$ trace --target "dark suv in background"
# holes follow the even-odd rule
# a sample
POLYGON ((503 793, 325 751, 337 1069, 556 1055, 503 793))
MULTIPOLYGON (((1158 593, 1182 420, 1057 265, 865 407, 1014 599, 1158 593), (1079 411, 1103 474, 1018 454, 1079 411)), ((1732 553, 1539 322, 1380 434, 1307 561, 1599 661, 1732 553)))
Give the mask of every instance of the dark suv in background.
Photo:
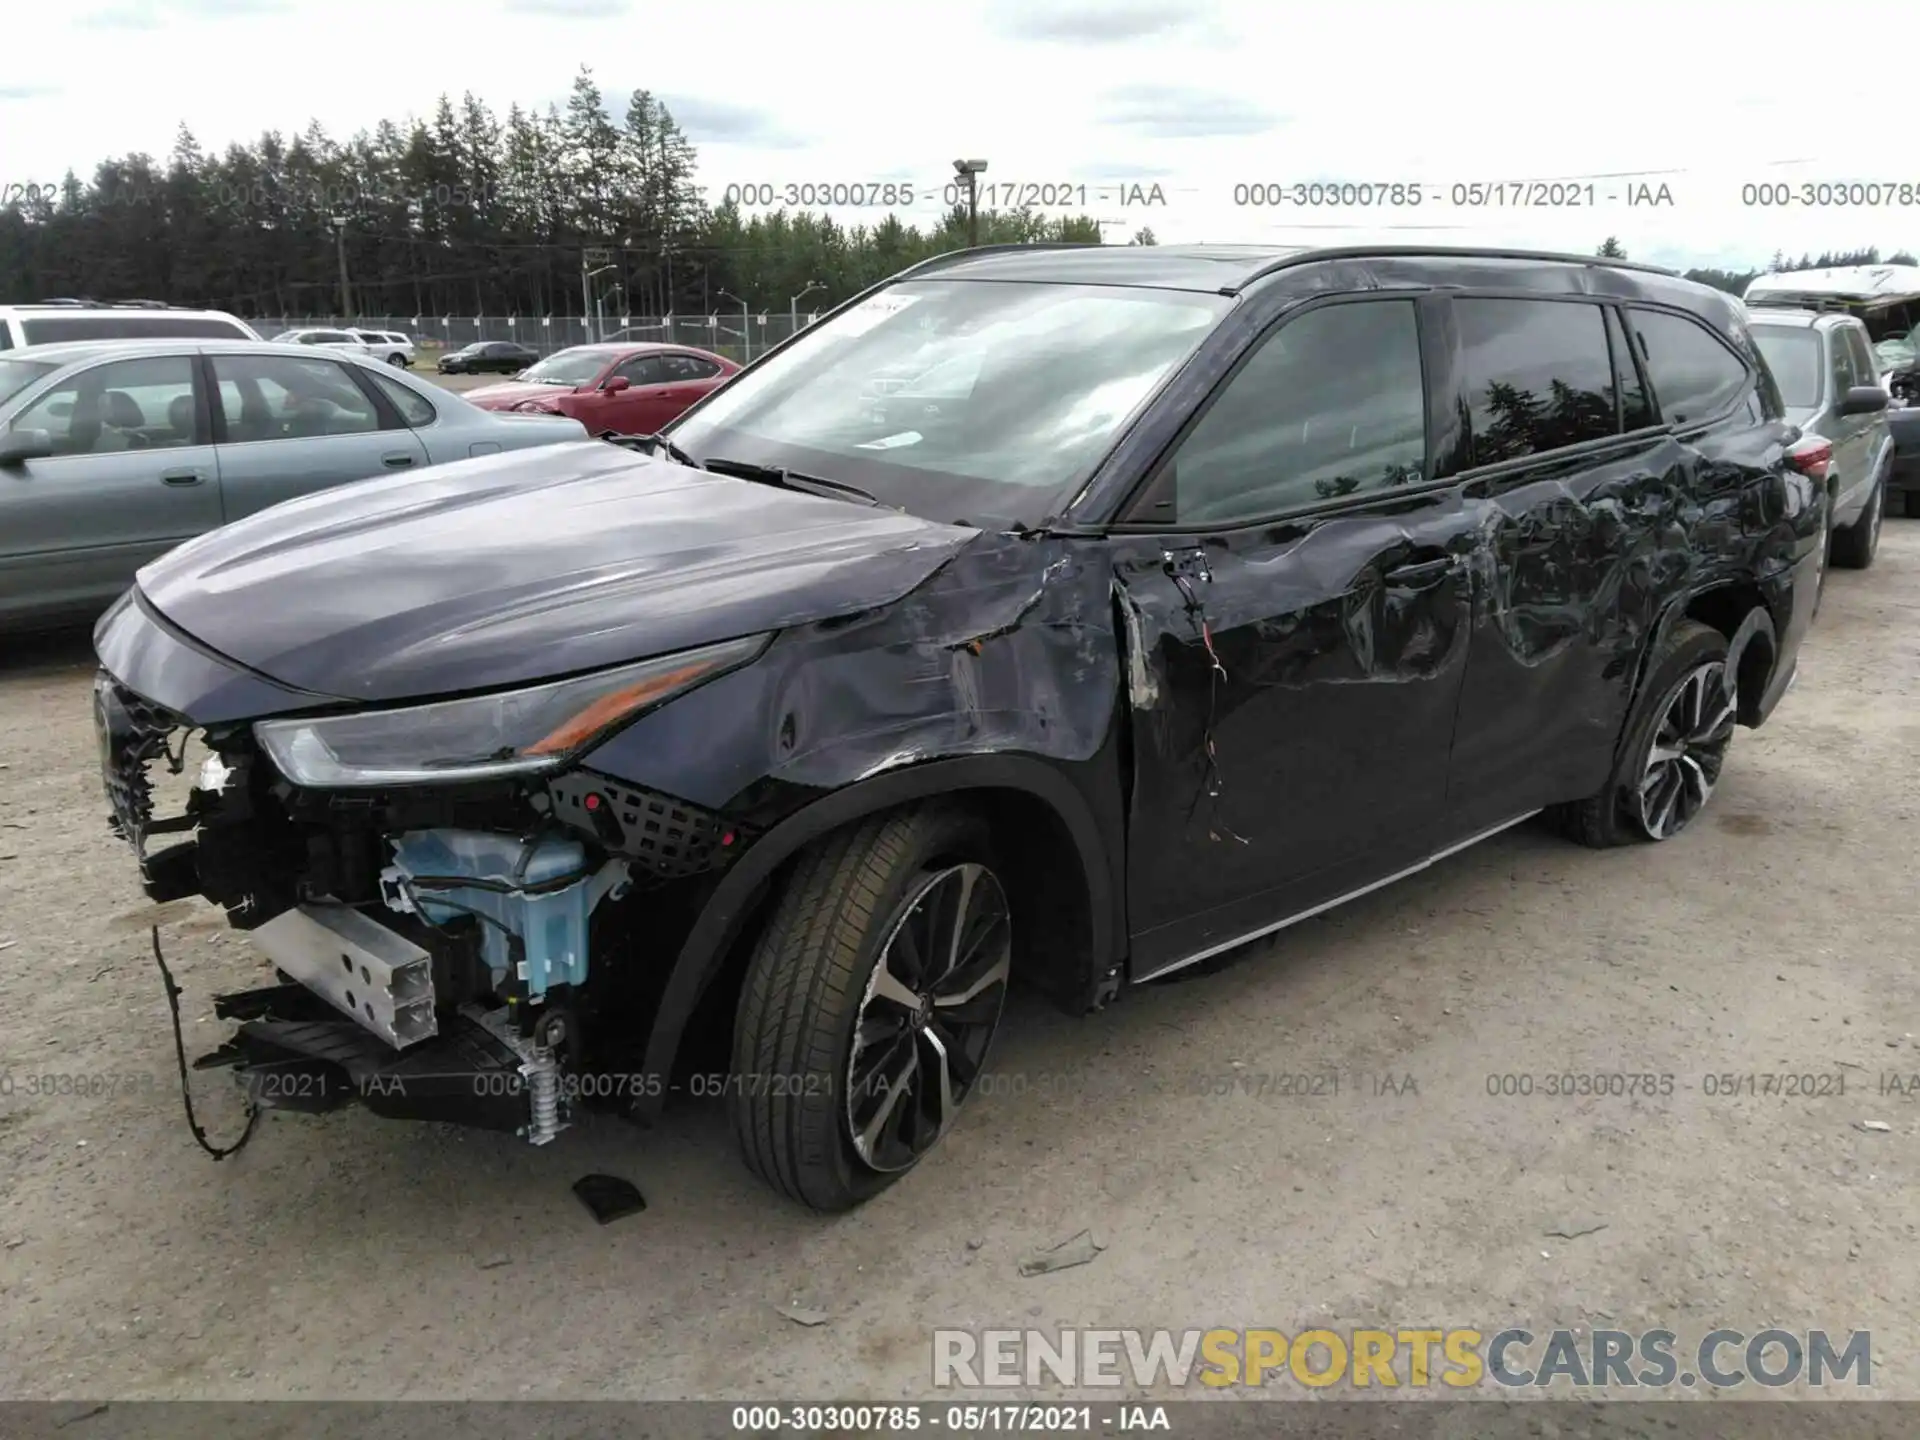
POLYGON ((1645 266, 1511 251, 985 248, 927 262, 839 308, 690 409, 661 440, 585 441, 386 478, 284 504, 158 560, 98 629, 97 716, 109 795, 154 899, 203 894, 253 937, 283 983, 218 999, 240 1030, 208 1063, 236 1065, 262 1103, 462 1120, 552 1141, 578 1103, 650 1117, 684 1079, 704 1019, 732 1037, 720 1092, 749 1165, 780 1191, 821 1210, 852 1206, 918 1162, 946 1132, 979 1077, 1011 978, 1081 1012, 1414 871, 1543 811, 1586 846, 1672 839, 1709 801, 1737 726, 1762 724, 1791 681, 1822 568, 1826 494, 1790 457, 1796 435, 1734 299, 1645 266), (149 771, 196 762, 199 780, 180 815, 160 815, 149 771))

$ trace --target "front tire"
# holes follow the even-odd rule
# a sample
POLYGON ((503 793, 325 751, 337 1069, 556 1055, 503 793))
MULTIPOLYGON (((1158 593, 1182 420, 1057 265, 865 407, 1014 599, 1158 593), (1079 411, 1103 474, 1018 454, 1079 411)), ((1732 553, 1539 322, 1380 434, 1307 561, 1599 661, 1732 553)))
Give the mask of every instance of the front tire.
POLYGON ((750 963, 735 1023, 729 1105, 733 1130, 747 1166, 775 1189, 820 1212, 844 1211, 876 1194, 922 1160, 947 1133, 980 1073, 1006 998, 1011 956, 1011 915, 983 822, 961 810, 932 805, 885 813, 835 832, 804 852, 782 889, 750 963))
POLYGON ((1558 807, 1556 817, 1566 834, 1593 849, 1671 839, 1685 829, 1707 804, 1718 781, 1738 718, 1735 680, 1727 672, 1727 637, 1700 622, 1684 619, 1676 623, 1653 660, 1613 772, 1601 790, 1585 800, 1558 807))
POLYGON ((1851 525, 1834 532, 1831 544, 1832 563, 1837 567, 1860 570, 1870 567, 1876 554, 1884 510, 1885 488, 1882 480, 1876 482, 1867 504, 1859 518, 1851 525))

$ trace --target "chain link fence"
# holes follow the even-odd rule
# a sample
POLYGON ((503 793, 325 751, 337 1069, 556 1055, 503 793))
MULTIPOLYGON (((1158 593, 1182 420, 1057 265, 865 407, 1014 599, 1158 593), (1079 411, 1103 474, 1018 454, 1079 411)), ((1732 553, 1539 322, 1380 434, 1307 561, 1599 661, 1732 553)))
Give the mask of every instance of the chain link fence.
POLYGON ((736 312, 709 315, 646 317, 609 315, 599 320, 584 320, 576 316, 358 316, 346 321, 331 315, 290 315, 248 318, 248 322, 265 339, 289 329, 318 327, 396 331, 407 335, 425 349, 456 349, 482 341, 511 341, 526 345, 544 355, 573 346, 599 342, 663 342, 701 348, 744 364, 818 318, 814 312, 767 312, 755 314, 736 312))

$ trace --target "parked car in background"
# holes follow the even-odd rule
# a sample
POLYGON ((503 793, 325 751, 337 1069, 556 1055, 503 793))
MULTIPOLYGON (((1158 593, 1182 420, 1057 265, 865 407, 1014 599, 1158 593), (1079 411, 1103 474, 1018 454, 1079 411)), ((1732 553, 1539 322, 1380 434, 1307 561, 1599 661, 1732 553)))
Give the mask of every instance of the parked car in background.
POLYGON ((225 312, 177 307, 149 301, 96 302, 91 300, 65 299, 26 304, 0 305, 0 352, 32 345, 61 344, 83 341, 151 338, 228 338, 255 340, 260 338, 248 324, 225 312))
POLYGON ((1895 446, 1884 488, 1906 515, 1920 519, 1920 266, 1878 265, 1762 274, 1749 283, 1744 299, 1755 319, 1769 309, 1847 313, 1864 324, 1873 353, 1877 382, 1890 393, 1887 422, 1895 446))
POLYGON ((1832 444, 1824 478, 1830 495, 1831 559, 1838 566, 1860 569, 1870 566, 1876 552, 1885 503, 1885 481, 1893 460, 1894 444, 1888 420, 1889 395, 1882 386, 1864 324, 1844 313, 1749 307, 1751 332, 1779 387, 1789 421, 1832 444))
POLYGON ((413 341, 403 333, 398 332, 363 330, 356 329, 351 333, 363 343, 369 353, 389 364, 403 368, 412 366, 416 357, 416 348, 413 341))
POLYGON ((655 432, 740 369, 736 363, 706 351, 672 344, 588 344, 556 352, 518 373, 512 382, 467 391, 466 398, 481 408, 566 415, 581 421, 590 433, 649 434, 655 432))
POLYGON ((980 1080, 1012 976, 1079 1013, 1410 874, 1544 810, 1585 846, 1673 840, 1709 805, 1739 725, 1762 725, 1791 683, 1822 573, 1826 496, 1787 451, 1797 438, 1735 298, 1656 269, 1582 256, 1402 248, 991 246, 929 260, 846 304, 700 401, 657 438, 571 444, 316 496, 229 527, 156 563, 97 629, 96 718, 108 792, 153 901, 200 895, 223 906, 286 983, 213 1002, 240 1027, 211 1063, 233 1065, 260 1104, 464 1121, 547 1143, 589 1102, 650 1119, 687 1073, 684 1034, 731 1035, 732 1062, 710 1068, 750 1167, 786 1195, 824 1211, 859 1204, 931 1154, 980 1080), (153 809, 145 765, 197 735, 219 759, 181 817, 153 809), (869 380, 905 376, 926 396, 904 415, 869 380))
POLYGON ((357 332, 337 328, 319 327, 300 327, 281 332, 272 337, 273 343, 318 347, 355 355, 373 355, 376 349, 357 332))
POLYGON ((438 359, 437 370, 444 374, 494 373, 515 374, 531 365, 540 358, 537 351, 516 342, 491 341, 474 343, 443 355, 438 359))
POLYGON ((368 477, 583 437, 584 428, 564 418, 491 414, 368 357, 261 342, 135 341, 42 347, 0 356, 0 628, 35 626, 98 613, 129 584, 137 568, 188 538, 296 496, 368 477))

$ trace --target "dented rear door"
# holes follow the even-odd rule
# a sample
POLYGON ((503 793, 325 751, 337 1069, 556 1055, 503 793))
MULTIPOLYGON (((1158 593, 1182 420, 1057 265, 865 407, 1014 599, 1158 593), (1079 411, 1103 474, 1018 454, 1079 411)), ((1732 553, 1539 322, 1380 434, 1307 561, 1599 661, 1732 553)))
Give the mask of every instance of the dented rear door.
POLYGON ((1614 306, 1588 300, 1509 295, 1468 295, 1452 300, 1452 326, 1459 338, 1457 368, 1472 462, 1463 492, 1481 505, 1484 536, 1470 654, 1450 772, 1446 840, 1458 841, 1548 805, 1596 792, 1609 774, 1646 642, 1663 604, 1693 580, 1698 554, 1716 524, 1699 503, 1700 455, 1660 427, 1614 306))
POLYGON ((1428 301, 1376 295, 1343 298, 1290 313, 1251 350, 1164 459, 1127 515, 1139 531, 1110 537, 1128 652, 1134 743, 1128 867, 1134 977, 1147 979, 1418 863, 1428 854, 1444 803, 1448 755, 1465 666, 1477 510, 1446 484, 1451 420, 1422 383, 1423 350, 1446 342, 1422 320, 1428 301))

